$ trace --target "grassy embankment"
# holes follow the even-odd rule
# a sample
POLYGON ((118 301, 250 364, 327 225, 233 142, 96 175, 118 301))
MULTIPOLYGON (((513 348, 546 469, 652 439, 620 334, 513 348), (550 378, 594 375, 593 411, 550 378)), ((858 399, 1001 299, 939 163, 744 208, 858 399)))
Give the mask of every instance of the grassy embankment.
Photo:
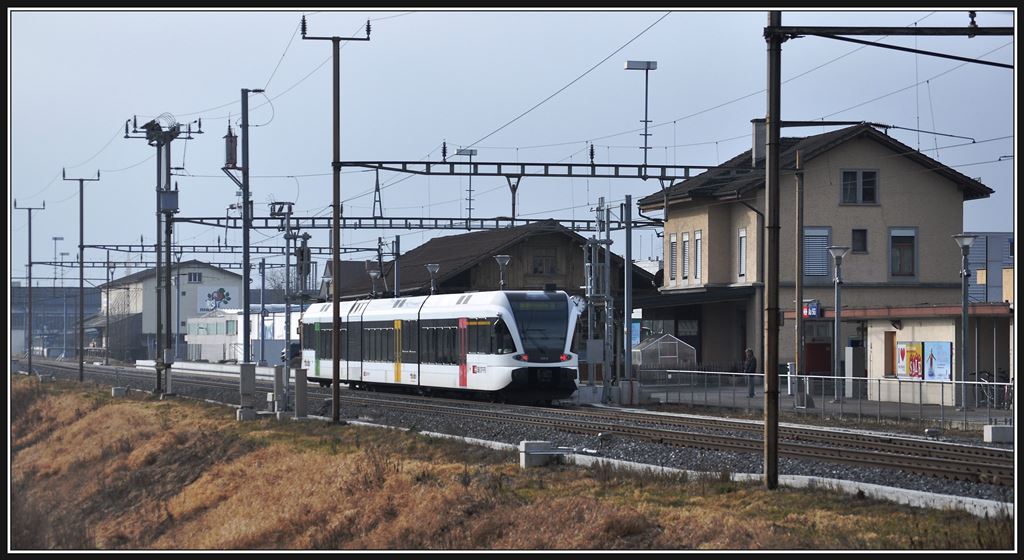
POLYGON ((758 486, 724 482, 720 476, 690 480, 622 472, 612 468, 585 469, 566 466, 521 471, 515 455, 391 430, 265 420, 238 424, 231 409, 187 401, 159 401, 140 394, 114 400, 107 389, 61 382, 43 385, 31 378, 11 377, 11 545, 13 549, 814 549, 1013 549, 1013 519, 979 519, 965 513, 920 510, 820 491, 777 490, 769 493, 758 486))

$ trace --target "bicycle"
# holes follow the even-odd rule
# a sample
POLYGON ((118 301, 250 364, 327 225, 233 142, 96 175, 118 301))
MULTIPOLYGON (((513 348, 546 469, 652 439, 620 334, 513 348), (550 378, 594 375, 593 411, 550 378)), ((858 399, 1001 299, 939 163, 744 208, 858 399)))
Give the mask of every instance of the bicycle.
POLYGON ((977 386, 979 393, 977 405, 975 406, 991 408, 997 408, 998 405, 996 392, 997 388, 994 383, 991 374, 985 370, 981 370, 976 373, 976 378, 979 382, 977 386))

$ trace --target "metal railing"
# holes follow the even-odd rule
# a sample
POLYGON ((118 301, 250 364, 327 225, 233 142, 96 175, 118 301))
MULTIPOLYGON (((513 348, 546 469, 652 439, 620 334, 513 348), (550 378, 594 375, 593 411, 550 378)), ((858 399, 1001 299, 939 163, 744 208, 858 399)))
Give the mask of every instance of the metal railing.
MULTIPOLYGON (((779 380, 779 409, 805 415, 882 422, 914 422, 947 425, 1013 424, 1013 385, 1005 382, 969 381, 965 384, 959 381, 929 381, 896 377, 874 378, 848 378, 817 374, 794 376, 782 374, 779 380), (967 399, 966 405, 962 402, 964 394, 967 399)), ((639 370, 640 404, 673 404, 744 409, 764 408, 764 380, 762 373, 750 374, 727 372, 676 370, 639 370), (755 397, 748 398, 747 375, 754 375, 755 397)))

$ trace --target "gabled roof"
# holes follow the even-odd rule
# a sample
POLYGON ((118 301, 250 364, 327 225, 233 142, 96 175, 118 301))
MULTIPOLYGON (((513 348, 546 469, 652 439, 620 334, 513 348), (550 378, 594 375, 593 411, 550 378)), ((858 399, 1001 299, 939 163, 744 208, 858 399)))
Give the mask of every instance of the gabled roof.
MULTIPOLYGON (((103 288, 109 286, 115 286, 140 282, 156 274, 155 268, 150 268, 123 277, 101 285, 98 287, 103 288)), ((178 267, 182 268, 191 267, 203 267, 215 270, 221 273, 233 275, 241 279, 241 275, 230 271, 216 267, 195 259, 172 265, 172 271, 178 267)))
MULTIPOLYGON (((780 138, 780 168, 793 169, 796 165, 796 153, 800 151, 802 164, 847 142, 857 139, 871 139, 946 178, 963 190, 965 200, 985 198, 995 191, 984 185, 880 132, 870 125, 862 123, 857 125, 817 135, 801 138, 780 138)), ((640 199, 637 203, 643 210, 659 209, 663 207, 666 199, 670 201, 686 201, 704 198, 726 199, 739 197, 765 186, 765 159, 761 158, 751 167, 752 151, 747 150, 717 167, 673 185, 666 189, 640 199)))
MULTIPOLYGON (((448 280, 464 272, 483 260, 492 260, 494 255, 509 251, 512 247, 531 237, 553 233, 567 236, 582 244, 586 241, 584 237, 553 220, 545 220, 518 227, 487 230, 434 238, 402 255, 400 259, 401 285, 403 292, 429 290, 430 276, 424 265, 434 263, 440 265, 436 281, 439 286, 448 280)), ((339 294, 343 297, 369 294, 370 282, 363 263, 359 263, 361 270, 356 273, 353 279, 343 278, 339 294)), ((389 281, 393 278, 394 261, 384 263, 384 272, 389 281)), ((634 273, 654 277, 639 267, 634 266, 634 273)), ((623 258, 613 253, 613 261, 622 267, 623 258)))

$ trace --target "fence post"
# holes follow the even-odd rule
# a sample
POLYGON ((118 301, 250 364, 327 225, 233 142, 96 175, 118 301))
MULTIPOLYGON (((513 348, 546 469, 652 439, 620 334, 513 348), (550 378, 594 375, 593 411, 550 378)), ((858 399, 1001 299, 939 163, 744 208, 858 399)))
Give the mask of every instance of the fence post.
POLYGON ((944 418, 944 408, 945 406, 944 401, 945 383, 940 381, 940 426, 944 428, 945 427, 944 418))
POLYGON ((897 410, 897 424, 901 423, 901 416, 902 394, 902 380, 897 378, 898 393, 897 410))
POLYGON ((881 421, 881 417, 880 410, 882 400, 881 397, 881 384, 884 378, 878 378, 878 384, 877 393, 878 391, 876 402, 876 420, 880 425, 881 421))

